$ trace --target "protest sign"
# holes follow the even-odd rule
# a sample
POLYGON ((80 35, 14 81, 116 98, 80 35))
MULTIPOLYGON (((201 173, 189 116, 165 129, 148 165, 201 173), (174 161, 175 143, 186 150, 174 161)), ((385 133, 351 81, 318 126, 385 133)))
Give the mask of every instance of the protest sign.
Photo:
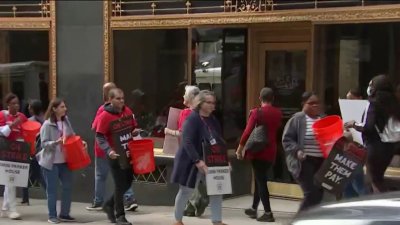
POLYGON ((119 156, 118 158, 120 166, 122 169, 126 169, 131 168, 131 166, 128 158, 125 151, 129 151, 128 144, 129 141, 133 140, 132 137, 132 132, 134 129, 134 123, 133 119, 134 119, 132 115, 130 115, 111 122, 110 125, 113 140, 116 153, 120 155, 119 156))
POLYGON ((330 192, 336 194, 342 193, 345 186, 352 178, 356 170, 362 169, 366 159, 366 151, 363 146, 362 146, 356 142, 350 141, 343 137, 336 142, 331 151, 327 159, 325 160, 320 169, 315 176, 315 180, 323 187, 330 192))
MULTIPOLYGON (((343 122, 348 122, 353 120, 357 122, 362 123, 362 118, 364 113, 369 105, 369 102, 366 100, 355 100, 339 99, 339 104, 343 122)), ((352 135, 354 141, 363 144, 363 142, 361 132, 356 131, 355 129, 351 128, 350 131, 352 135)), ((365 114, 364 117, 366 116, 365 114)))
POLYGON ((218 142, 214 144, 210 144, 209 142, 205 141, 203 143, 203 155, 205 163, 208 167, 208 171, 206 175, 206 183, 208 196, 209 195, 231 194, 232 192, 231 176, 227 152, 227 148, 222 144, 218 144, 218 142))
MULTIPOLYGON (((171 154, 175 155, 179 147, 179 137, 177 137, 170 135, 165 135, 163 149, 163 153, 167 154, 171 154)), ((169 110, 167 125, 167 129, 168 128, 172 130, 178 130, 178 121, 180 113, 183 110, 171 107, 169 110)))
POLYGON ((228 166, 223 166, 221 167, 208 167, 208 172, 207 170, 206 178, 207 194, 210 195, 215 195, 232 194, 232 187, 231 180, 230 167, 228 166))
POLYGON ((15 141, 10 141, 4 138, 0 138, 0 184, 21 187, 27 187, 28 183, 29 175, 29 169, 30 165, 29 158, 30 148, 28 144, 23 142, 15 141))

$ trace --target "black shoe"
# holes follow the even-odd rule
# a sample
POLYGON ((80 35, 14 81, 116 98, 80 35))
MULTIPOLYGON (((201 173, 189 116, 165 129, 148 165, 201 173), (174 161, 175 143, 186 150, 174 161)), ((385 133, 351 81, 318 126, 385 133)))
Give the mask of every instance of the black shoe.
POLYGON ((29 201, 28 201, 25 200, 21 202, 20 205, 25 206, 29 206, 30 205, 29 201))
POLYGON ((253 219, 256 219, 257 217, 257 210, 256 210, 252 208, 247 208, 249 209, 245 209, 245 211, 244 211, 246 215, 253 219))
POLYGON ((112 207, 105 205, 103 206, 103 210, 107 215, 107 217, 111 223, 116 223, 116 219, 115 215, 114 210, 112 207))
POLYGON ((63 222, 76 222, 76 219, 70 216, 71 215, 64 216, 60 215, 59 218, 60 221, 63 222))
POLYGON ((119 225, 132 225, 132 223, 128 222, 125 217, 126 216, 121 216, 116 220, 116 224, 119 225))
POLYGON ((86 210, 91 211, 101 211, 102 209, 102 204, 104 203, 99 203, 93 202, 91 206, 88 206, 87 205, 86 210))
POLYGON ((261 217, 257 218, 257 221, 262 222, 275 222, 275 220, 273 216, 272 212, 265 212, 261 217))
POLYGON ((127 211, 135 211, 138 207, 138 205, 136 199, 129 199, 125 201, 124 204, 124 210, 127 211))

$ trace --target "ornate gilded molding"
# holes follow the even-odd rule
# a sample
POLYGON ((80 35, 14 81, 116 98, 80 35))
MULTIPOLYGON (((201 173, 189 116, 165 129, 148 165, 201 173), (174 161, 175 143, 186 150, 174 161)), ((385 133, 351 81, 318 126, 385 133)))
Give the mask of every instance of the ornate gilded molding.
POLYGON ((309 21, 315 24, 324 23, 342 23, 367 22, 400 21, 400 5, 386 5, 384 6, 345 7, 337 8, 313 9, 276 11, 260 13, 216 13, 200 14, 178 15, 143 16, 134 16, 112 17, 110 25, 112 29, 164 28, 185 27, 203 25, 218 25, 241 24, 267 23, 278 22, 288 22, 309 21))
POLYGON ((13 30, 23 29, 40 30, 44 29, 42 30, 50 29, 51 24, 49 18, 0 18, 0 29, 13 30))
POLYGON ((49 62, 50 60, 49 83, 49 88, 50 86, 49 93, 49 97, 52 98, 56 97, 57 91, 57 71, 56 42, 56 11, 56 5, 55 1, 50 1, 50 13, 51 17, 50 18, 51 22, 50 31, 50 40, 49 38, 50 44, 50 57, 49 62))
POLYGON ((108 0, 104 0, 103 3, 103 27, 104 25, 103 32, 104 45, 103 50, 104 50, 103 54, 104 72, 104 82, 108 82, 111 80, 110 77, 110 27, 110 19, 109 21, 110 13, 110 3, 108 0))

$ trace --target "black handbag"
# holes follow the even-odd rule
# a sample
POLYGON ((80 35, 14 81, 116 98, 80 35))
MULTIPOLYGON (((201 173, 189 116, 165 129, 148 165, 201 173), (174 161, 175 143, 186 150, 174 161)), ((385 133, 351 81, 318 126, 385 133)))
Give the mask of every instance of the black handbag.
POLYGON ((259 107, 257 110, 256 125, 254 129, 252 131, 244 147, 244 151, 249 151, 254 153, 259 152, 263 150, 269 145, 268 134, 266 126, 259 122, 261 115, 261 110, 259 107))

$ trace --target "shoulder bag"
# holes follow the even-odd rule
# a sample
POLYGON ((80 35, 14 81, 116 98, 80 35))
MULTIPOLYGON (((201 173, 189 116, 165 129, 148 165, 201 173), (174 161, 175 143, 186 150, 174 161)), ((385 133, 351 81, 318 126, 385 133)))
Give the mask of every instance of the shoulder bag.
POLYGON ((254 129, 252 131, 244 147, 244 151, 249 151, 254 153, 259 152, 263 150, 269 145, 268 134, 267 129, 265 125, 259 122, 261 115, 262 117, 261 111, 261 107, 257 109, 256 121, 256 125, 254 129))

